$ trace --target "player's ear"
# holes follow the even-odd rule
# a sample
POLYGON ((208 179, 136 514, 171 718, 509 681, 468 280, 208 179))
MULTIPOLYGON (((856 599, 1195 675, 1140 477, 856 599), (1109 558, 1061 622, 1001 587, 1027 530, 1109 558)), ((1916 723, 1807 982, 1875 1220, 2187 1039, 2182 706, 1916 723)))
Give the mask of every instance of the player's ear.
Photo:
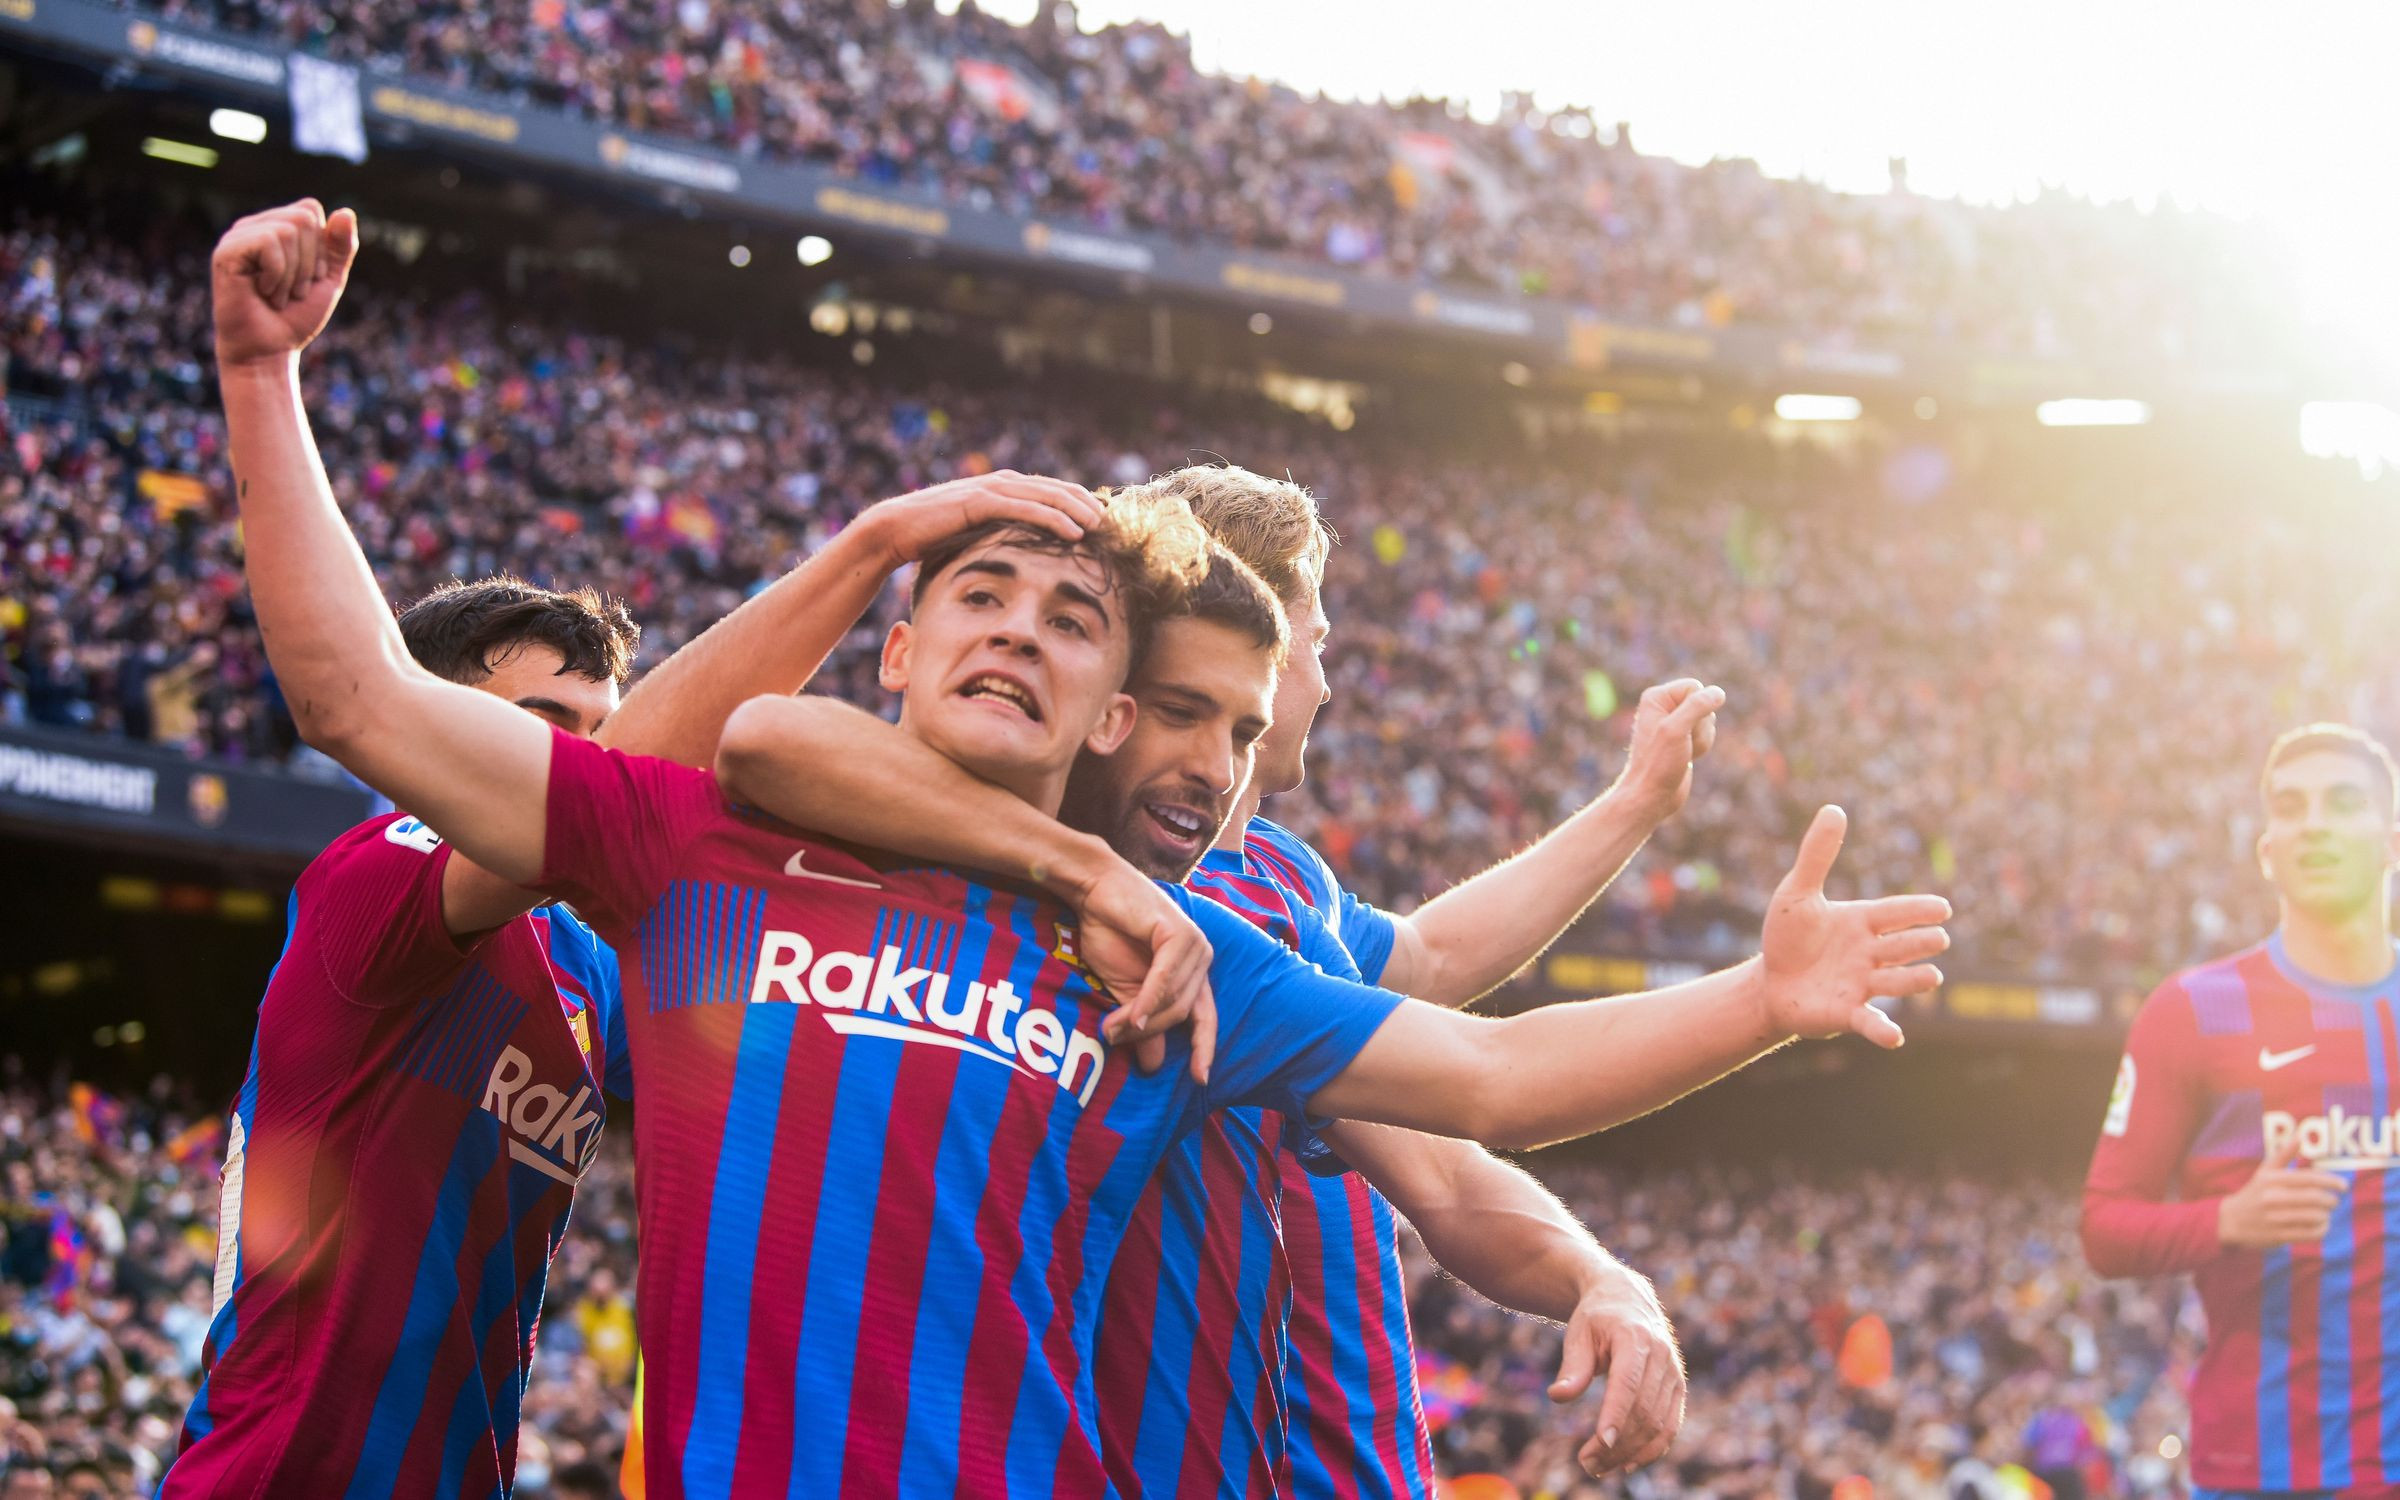
POLYGON ((1092 754, 1108 755, 1121 745, 1132 729, 1137 711, 1136 703, 1131 695, 1119 692, 1110 697, 1094 729, 1084 742, 1084 748, 1092 754))
POLYGON ((911 624, 904 620, 893 623, 883 647, 879 665, 879 683, 888 692, 905 693, 908 683, 908 669, 913 639, 911 624))
MULTIPOLYGON (((2263 831, 2257 836, 2254 847, 2254 853, 2262 876, 2272 883, 2275 878, 2275 871, 2268 854, 2269 841, 2267 833, 2263 831)), ((2400 830, 2395 830, 2395 839, 2400 841, 2400 830)))

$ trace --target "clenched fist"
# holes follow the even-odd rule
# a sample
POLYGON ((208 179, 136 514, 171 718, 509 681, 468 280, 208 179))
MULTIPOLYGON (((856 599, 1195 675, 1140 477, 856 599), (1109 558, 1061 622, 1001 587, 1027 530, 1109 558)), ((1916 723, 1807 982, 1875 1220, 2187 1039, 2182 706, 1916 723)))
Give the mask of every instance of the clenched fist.
POLYGON ((344 208, 329 217, 317 199, 302 199, 296 203, 241 218, 223 235, 212 257, 212 287, 217 355, 221 369, 286 361, 323 331, 343 291, 358 248, 358 221, 353 211, 344 208))

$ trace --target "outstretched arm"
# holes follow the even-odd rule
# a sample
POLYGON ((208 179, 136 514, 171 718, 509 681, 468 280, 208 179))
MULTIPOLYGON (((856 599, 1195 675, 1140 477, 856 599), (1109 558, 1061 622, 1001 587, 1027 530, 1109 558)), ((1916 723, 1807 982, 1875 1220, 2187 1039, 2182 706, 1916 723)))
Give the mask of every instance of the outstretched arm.
POLYGON ((1394 919, 1393 948, 1377 982, 1385 988, 1439 1005, 1462 1006, 1502 984, 1558 939, 1608 886, 1658 825, 1679 810, 1689 795, 1694 762, 1714 745, 1716 709, 1724 703, 1724 690, 1684 678, 1648 689, 1640 699, 1627 765, 1615 785, 1531 847, 1434 898, 1414 913, 1394 919))
POLYGON ((728 717, 751 697, 799 693, 872 604, 891 574, 949 535, 989 521, 1013 521, 1074 541, 1103 518, 1100 504, 1079 484, 1003 470, 929 487, 873 505, 809 559, 727 615, 649 672, 595 738, 604 745, 697 767, 710 766, 728 717))
POLYGON ((1562 1366, 1549 1394, 1560 1403, 1580 1397, 1597 1374, 1606 1376, 1607 1394, 1578 1457, 1594 1476, 1630 1470, 1663 1457, 1682 1423, 1687 1385, 1673 1330, 1650 1282, 1610 1254, 1562 1202, 1530 1174, 1468 1142, 1355 1122, 1336 1122, 1323 1132, 1328 1143, 1397 1207, 1418 1232, 1436 1262, 1475 1291, 1503 1307, 1565 1324, 1562 1366))
POLYGON ((541 873, 551 729, 542 721, 497 697, 438 679, 414 663, 362 553, 336 505, 307 423, 298 380, 299 351, 323 329, 340 297, 357 250, 357 218, 347 209, 329 217, 314 199, 239 220, 220 242, 211 261, 218 364, 247 553, 246 571, 261 634, 302 735, 385 795, 433 825, 471 858, 508 880, 529 882, 541 873))
MULTIPOLYGON (((854 706, 819 696, 755 698, 732 713, 717 751, 717 773, 726 794, 794 824, 934 862, 983 869, 1042 886, 1082 918, 1081 954, 1114 995, 1133 997, 1108 1023, 1112 1041, 1159 1034, 1188 1020, 1194 1025, 1192 1072, 1205 1080, 1215 1049, 1215 1019, 1207 982, 1212 949, 1199 930, 1162 890, 1096 837, 1076 832, 1013 793, 980 778, 912 735, 854 706)), ((1154 1066, 1160 1054, 1154 1043, 1144 1051, 1144 1066, 1154 1066)))
POLYGON ((1760 956, 1726 971, 1655 992, 1549 1006, 1497 1021, 1411 1003, 1396 1008, 1347 1066, 1309 1100, 1315 1115, 1367 1120, 1474 1139, 1505 1149, 1528 1149, 1603 1130, 1663 1106, 1793 1039, 1855 1031, 1888 1048, 1901 1044, 1901 1030, 1869 1001, 1930 991, 1942 976, 1927 960, 1947 948, 1948 902, 1931 894, 1834 903, 1822 891, 1846 826, 1838 808, 1821 809, 1769 908, 1760 956))

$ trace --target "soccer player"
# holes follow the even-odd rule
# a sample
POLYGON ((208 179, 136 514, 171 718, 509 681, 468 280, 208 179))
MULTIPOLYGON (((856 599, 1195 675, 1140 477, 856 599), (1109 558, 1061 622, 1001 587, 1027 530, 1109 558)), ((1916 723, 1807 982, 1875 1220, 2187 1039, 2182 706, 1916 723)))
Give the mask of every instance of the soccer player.
MULTIPOLYGON (((625 957, 627 1029, 642 1106, 635 1119, 650 1482, 653 1494, 1103 1493, 1090 1375, 1091 1321, 1128 1212, 1175 1138, 1219 1106, 1263 1104, 1529 1145, 1606 1128, 1803 1033, 1899 1038, 1872 998, 1931 988, 1947 904, 1932 896, 1834 904, 1821 894, 1840 836, 1830 811, 1812 828, 1767 924, 1762 958, 1657 994, 1558 1006, 1499 1022, 1464 1017, 1325 975, 1228 911, 1175 889, 1145 888, 1206 933, 1221 1037, 1213 1058, 1141 1074, 1107 1043, 1144 1030, 1155 996, 1110 1012, 1099 984, 1134 992, 1160 954, 1017 883, 987 884, 799 832, 733 806, 704 773, 591 745, 409 664, 307 444, 296 401, 242 412, 232 434, 252 593, 265 641, 306 735, 501 877, 570 897, 625 957)), ((913 614, 886 639, 882 671, 909 732, 1045 815, 1055 810, 1078 751, 1114 748, 1133 714, 1122 688, 1152 623, 1197 571, 1206 540, 1187 510, 1156 502, 1115 506, 1075 543, 1007 523, 953 539, 920 560, 913 614)), ((304 345, 331 313, 355 237, 307 207, 240 221, 217 249, 221 269, 274 283, 304 345)), ((759 768, 772 810, 791 698, 761 697, 734 713, 718 751, 721 775, 759 768)), ((1042 889, 1072 888, 1088 871, 1043 868, 1042 889)))
MULTIPOLYGON (((1503 1304, 1566 1322, 1566 1362, 1552 1396, 1573 1400, 1600 1370, 1613 1376, 1581 1459, 1596 1474, 1636 1467, 1663 1454, 1681 1420, 1681 1359, 1620 1293, 1590 1235, 1530 1177, 1465 1144, 1347 1124, 1330 1132, 1366 1172, 1303 1132, 1276 1159, 1278 1182, 1244 1196, 1198 1190, 1192 1143, 1172 1162, 1137 1229, 1164 1226, 1158 1263, 1187 1286, 1291 1281, 1292 1489, 1301 1494, 1430 1494, 1434 1467, 1420 1404, 1389 1188, 1409 1200, 1421 1234, 1438 1214, 1478 1227, 1434 1254, 1503 1304), (1560 1305, 1557 1279, 1529 1297, 1511 1295, 1466 1269, 1484 1251, 1503 1265, 1529 1263, 1534 1249, 1489 1227, 1503 1222, 1572 1250, 1591 1290, 1560 1305), (1270 1264, 1239 1251, 1257 1238, 1234 1227, 1269 1213, 1282 1229, 1270 1264)), ((1394 918, 1347 898, 1312 848, 1254 813, 1262 786, 1297 785, 1309 727, 1327 692, 1316 656, 1326 636, 1318 583, 1331 539, 1307 490, 1226 465, 1183 469, 1153 484, 1188 500, 1215 537, 1253 565, 1308 633, 1303 655, 1281 674, 1272 723, 1241 755, 1256 777, 1225 786, 1213 761, 1204 775, 1150 775, 1144 757, 1087 757, 1070 789, 1068 821, 1101 832, 1152 873, 1170 878, 1205 853, 1231 887, 1205 874, 1198 888, 1220 896, 1240 890, 1240 909, 1339 913, 1375 963, 1455 1005, 1503 979, 1556 939, 1688 793, 1692 762, 1711 746, 1721 693, 1686 679, 1643 695, 1626 772, 1614 787, 1532 850, 1448 894, 1414 919, 1394 918)), ((932 771, 924 756, 911 760, 886 727, 820 700, 807 707, 809 752, 824 772, 790 788, 794 814, 846 835, 972 863, 997 858, 992 808, 923 825, 884 782, 932 771)), ((1190 1298, 1134 1287, 1150 1274, 1139 1238, 1109 1305, 1147 1309, 1172 1335, 1149 1338, 1145 1433, 1190 1429, 1185 1406, 1218 1411, 1217 1377, 1171 1368, 1188 1340, 1171 1321, 1191 1317, 1190 1298)), ((1202 695, 1156 683, 1136 690, 1144 716, 1195 734, 1205 728, 1202 695)), ((1155 1491, 1177 1465, 1172 1446, 1154 1437, 1141 1450, 1155 1491)), ((1249 1435, 1280 1461, 1282 1435, 1262 1419, 1249 1435)), ((1302 950, 1326 969, 1350 973, 1351 961, 1302 950)), ((1285 1368, 1279 1328, 1275 1353, 1245 1362, 1285 1368)), ((1237 1444, 1206 1440, 1198 1464, 1237 1444)), ((1103 1343, 1103 1359, 1144 1343, 1103 1343)))
MULTIPOLYGON (((603 1124, 603 1091, 624 1096, 630 1080, 614 955, 573 915, 458 858, 421 820, 392 813, 336 839, 297 882, 286 949, 262 1000, 250 1068, 231 1121, 222 1195, 216 1302, 204 1373, 163 1495, 491 1494, 513 1477, 518 1413, 549 1261, 603 1124)), ((1074 532, 1099 510, 1072 487, 994 479, 932 489, 872 508, 836 542, 654 671, 618 709, 638 633, 621 605, 586 590, 563 594, 504 577, 446 587, 406 610, 398 626, 409 657, 428 672, 509 703, 569 734, 705 765, 731 707, 761 691, 796 689, 852 624, 893 566, 930 537, 1001 514, 1074 532)), ((220 376, 239 431, 262 406, 296 408, 294 307, 261 293, 256 267, 220 267, 215 290, 220 376)))
MULTIPOLYGON (((1222 1110, 1176 1147, 1136 1208, 1106 1292, 1096 1354, 1104 1463, 1125 1494, 1263 1494, 1285 1483, 1285 1325, 1291 1278, 1282 1243, 1284 1118, 1269 1110, 1222 1110)), ((1180 616, 1164 621, 1129 688, 1138 704, 1134 728, 1116 751, 1080 761, 1051 840, 1096 833, 1146 874, 1192 887, 1236 911, 1329 972, 1355 977, 1355 965, 1315 912, 1248 851, 1212 849, 1267 727, 1286 632, 1271 594, 1237 558, 1212 545, 1211 567, 1180 616)), ((1623 1433, 1621 1445, 1596 1445, 1595 1460, 1611 1468, 1655 1457, 1679 1426, 1684 1385, 1670 1327, 1648 1283, 1619 1264, 1530 1176, 1468 1143, 1354 1124, 1335 1127, 1360 1167, 1417 1224, 1436 1260, 1498 1303, 1565 1322, 1583 1365, 1595 1350, 1619 1373, 1595 1427, 1623 1433)), ((874 716, 821 699, 808 701, 811 774, 789 790, 840 834, 926 856, 990 865, 1022 860, 1025 845, 1004 798, 874 716)), ((1667 768, 1713 701, 1689 694, 1674 714, 1645 722, 1637 759, 1667 768)), ((1561 1373, 1579 1388, 1590 1374, 1579 1365, 1561 1373)), ((1063 841, 1039 857, 1072 860, 1063 841)))
POLYGON ((2191 1474, 2200 1494, 2390 1492, 2400 1484, 2400 1424, 2388 1347, 2400 1309, 2389 1172, 2400 1160, 2394 1081, 2400 1077, 2400 989, 2390 911, 2392 871, 2400 862, 2400 779, 2384 746, 2350 726, 2313 723, 2279 736, 2266 756, 2258 864, 2279 895, 2279 924, 2266 942, 2170 978, 2149 997, 2134 1021, 2085 1187, 2081 1238, 2093 1268, 2109 1276, 2196 1275, 2209 1338, 2192 1389, 2191 1474))

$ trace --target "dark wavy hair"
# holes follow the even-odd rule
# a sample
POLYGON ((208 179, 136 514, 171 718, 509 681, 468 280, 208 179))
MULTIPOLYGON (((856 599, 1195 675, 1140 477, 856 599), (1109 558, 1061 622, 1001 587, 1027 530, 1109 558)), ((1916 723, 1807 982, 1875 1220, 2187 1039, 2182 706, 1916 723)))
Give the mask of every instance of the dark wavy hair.
POLYGON ((558 651, 568 670, 593 681, 624 683, 632 669, 641 631, 622 601, 587 588, 564 592, 543 588, 506 573, 471 581, 452 581, 402 610, 398 623, 409 653, 425 669, 452 682, 473 686, 489 677, 495 664, 526 645, 546 645, 558 651))

